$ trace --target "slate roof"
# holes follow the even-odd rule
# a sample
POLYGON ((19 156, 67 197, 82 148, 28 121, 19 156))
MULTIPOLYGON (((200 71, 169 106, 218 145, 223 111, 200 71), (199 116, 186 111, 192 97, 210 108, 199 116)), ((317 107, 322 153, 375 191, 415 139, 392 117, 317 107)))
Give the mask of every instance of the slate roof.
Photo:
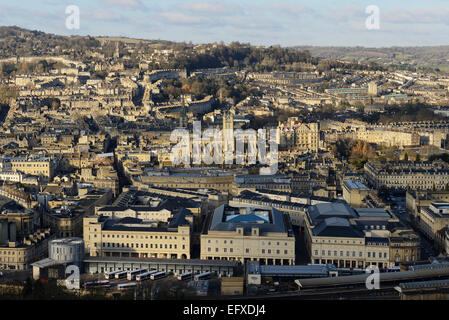
POLYGON ((348 220, 343 218, 335 217, 331 217, 325 219, 320 223, 313 229, 313 235, 318 236, 339 237, 360 238, 364 238, 364 234, 359 230, 353 226, 351 226, 348 220))

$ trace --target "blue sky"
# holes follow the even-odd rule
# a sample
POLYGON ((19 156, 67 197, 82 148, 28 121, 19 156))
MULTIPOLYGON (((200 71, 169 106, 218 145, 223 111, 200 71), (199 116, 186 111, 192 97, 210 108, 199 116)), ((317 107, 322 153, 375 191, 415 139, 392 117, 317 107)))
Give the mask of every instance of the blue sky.
POLYGON ((148 0, 26 0, 14 1, 0 0, 0 25, 7 26, 13 25, 58 34, 69 35, 73 34, 98 36, 102 35, 123 36, 146 39, 159 39, 202 43, 223 41, 227 43, 232 41, 249 42, 255 45, 280 45, 365 46, 370 47, 444 45, 449 44, 449 1, 445 0, 319 0, 239 0, 164 0, 160 1, 148 0), (65 26, 66 15, 65 8, 69 5, 77 5, 80 9, 80 30, 68 30, 65 26), (364 11, 368 5, 377 5, 380 10, 380 30, 368 30, 365 25, 368 14, 364 11))

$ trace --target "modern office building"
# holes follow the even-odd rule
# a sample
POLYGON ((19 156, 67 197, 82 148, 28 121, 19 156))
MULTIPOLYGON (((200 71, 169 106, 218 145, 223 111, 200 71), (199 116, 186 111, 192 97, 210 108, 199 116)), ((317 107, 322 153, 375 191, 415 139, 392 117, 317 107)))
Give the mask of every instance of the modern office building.
POLYGON ((351 208, 348 204, 338 203, 318 204, 309 207, 306 212, 306 227, 305 234, 306 246, 312 263, 333 264, 338 267, 347 268, 364 268, 370 265, 374 265, 380 268, 386 268, 400 263, 419 260, 420 246, 419 237, 411 230, 407 228, 390 212, 384 209, 368 208, 351 208))
POLYGON ((247 207, 232 207, 228 205, 222 205, 215 209, 214 213, 210 220, 206 222, 206 226, 201 235, 201 259, 218 260, 236 260, 240 262, 253 261, 258 261, 262 264, 277 265, 291 265, 295 263, 295 237, 293 233, 291 224, 288 216, 273 208, 266 209, 247 207))
POLYGON ((94 257, 121 257, 189 259, 191 254, 191 220, 187 217, 192 214, 187 210, 181 207, 167 222, 161 221, 145 221, 141 219, 127 217, 120 219, 113 219, 109 217, 101 216, 92 216, 84 218, 84 223, 83 227, 86 255, 94 257))

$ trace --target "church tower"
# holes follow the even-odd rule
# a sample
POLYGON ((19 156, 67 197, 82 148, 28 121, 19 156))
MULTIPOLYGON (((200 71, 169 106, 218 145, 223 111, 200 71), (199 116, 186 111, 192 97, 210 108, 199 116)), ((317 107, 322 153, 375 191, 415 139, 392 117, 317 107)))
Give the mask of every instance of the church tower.
POLYGON ((120 42, 116 42, 115 52, 114 53, 114 57, 115 59, 119 59, 120 58, 119 43, 120 42))
POLYGON ((223 129, 222 133, 223 141, 223 152, 225 155, 225 159, 226 157, 226 153, 228 153, 234 155, 235 147, 234 132, 233 134, 234 128, 234 115, 231 111, 227 111, 223 113, 223 126, 222 124, 223 129))
POLYGON ((188 127, 187 126, 188 121, 187 118, 187 114, 185 104, 184 95, 181 96, 182 100, 182 105, 179 120, 179 127, 184 128, 188 127))

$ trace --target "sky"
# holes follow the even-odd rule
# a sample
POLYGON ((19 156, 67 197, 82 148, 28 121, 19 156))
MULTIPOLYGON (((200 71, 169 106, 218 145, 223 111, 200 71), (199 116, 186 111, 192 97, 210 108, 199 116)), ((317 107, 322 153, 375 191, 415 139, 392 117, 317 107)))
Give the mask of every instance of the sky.
POLYGON ((325 46, 356 46, 375 47, 449 45, 449 0, 277 0, 149 0, 0 0, 0 26, 14 26, 63 35, 122 36, 143 39, 157 39, 184 42, 202 43, 238 41, 255 45, 272 45, 291 46, 302 45, 325 46), (79 29, 70 29, 66 27, 66 20, 74 17, 66 13, 66 7, 75 4, 79 9, 79 29), (367 6, 375 6, 379 9, 377 21, 374 11, 366 12, 367 6), (366 20, 373 26, 378 20, 378 28, 367 28, 366 20))

